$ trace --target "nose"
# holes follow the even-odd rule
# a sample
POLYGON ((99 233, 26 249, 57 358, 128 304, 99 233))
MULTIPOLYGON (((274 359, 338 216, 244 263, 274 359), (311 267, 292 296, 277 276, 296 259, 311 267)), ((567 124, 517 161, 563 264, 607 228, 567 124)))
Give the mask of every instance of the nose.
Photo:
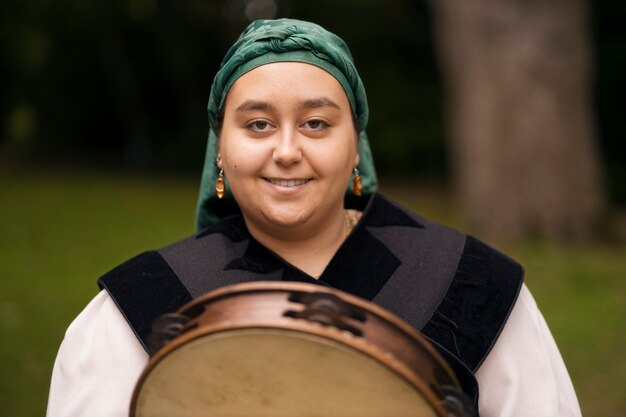
POLYGON ((288 165, 299 162, 303 157, 300 141, 296 132, 290 129, 285 129, 281 134, 276 137, 276 141, 272 156, 274 161, 279 164, 288 165))

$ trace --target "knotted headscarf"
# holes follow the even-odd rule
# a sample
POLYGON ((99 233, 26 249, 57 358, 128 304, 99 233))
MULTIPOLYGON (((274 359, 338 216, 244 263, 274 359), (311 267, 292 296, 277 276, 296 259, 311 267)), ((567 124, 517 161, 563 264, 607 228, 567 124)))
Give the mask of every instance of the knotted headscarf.
POLYGON ((212 84, 208 106, 209 122, 210 128, 197 209, 196 226, 199 231, 217 222, 223 217, 238 211, 236 203, 227 189, 225 197, 221 200, 217 198, 215 187, 218 171, 214 164, 217 156, 217 135, 215 130, 219 122, 219 114, 229 90, 238 78, 257 67, 274 62, 301 62, 314 65, 326 71, 335 77, 343 88, 347 96, 356 121, 359 135, 358 148, 360 160, 358 167, 362 180, 364 194, 374 193, 377 188, 377 178, 369 144, 365 130, 368 119, 368 104, 363 84, 354 65, 352 56, 346 44, 342 39, 318 25, 308 22, 290 19, 258 20, 250 24, 226 54, 212 84))

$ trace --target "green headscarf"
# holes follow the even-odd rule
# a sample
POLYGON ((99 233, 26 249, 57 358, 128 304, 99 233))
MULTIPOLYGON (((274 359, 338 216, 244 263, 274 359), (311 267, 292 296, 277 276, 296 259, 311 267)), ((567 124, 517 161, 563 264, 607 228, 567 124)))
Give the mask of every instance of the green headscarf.
POLYGON ((358 149, 360 160, 358 167, 362 179, 364 195, 375 192, 377 188, 377 177, 365 129, 368 119, 368 108, 366 95, 363 84, 354 65, 352 56, 345 42, 337 36, 318 25, 308 22, 291 19, 279 19, 277 20, 257 20, 250 24, 226 54, 213 82, 208 105, 209 123, 210 128, 197 208, 196 225, 198 231, 217 222, 223 217, 239 210, 228 188, 223 199, 218 199, 215 190, 215 182, 218 176, 218 171, 214 164, 217 156, 217 139, 215 128, 218 124, 218 116, 228 92, 237 79, 253 69, 266 64, 278 62, 301 62, 311 64, 325 70, 337 79, 346 93, 356 120, 359 133, 358 149))

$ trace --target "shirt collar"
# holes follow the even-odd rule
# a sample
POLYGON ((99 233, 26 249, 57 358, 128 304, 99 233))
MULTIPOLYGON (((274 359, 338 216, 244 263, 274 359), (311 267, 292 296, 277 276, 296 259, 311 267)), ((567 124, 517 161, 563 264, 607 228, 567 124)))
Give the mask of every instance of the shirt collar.
POLYGON ((262 245, 251 236, 241 215, 231 216, 201 232, 198 237, 214 233, 222 233, 235 242, 249 241, 247 247, 242 255, 229 261, 223 270, 239 270, 262 274, 268 274, 282 269, 282 280, 306 282, 333 287, 371 301, 385 284, 402 262, 380 241, 367 229, 394 226, 421 228, 425 226, 377 193, 360 198, 346 201, 346 207, 363 210, 363 215, 359 222, 337 251, 320 277, 315 279, 283 259, 278 255, 262 245))

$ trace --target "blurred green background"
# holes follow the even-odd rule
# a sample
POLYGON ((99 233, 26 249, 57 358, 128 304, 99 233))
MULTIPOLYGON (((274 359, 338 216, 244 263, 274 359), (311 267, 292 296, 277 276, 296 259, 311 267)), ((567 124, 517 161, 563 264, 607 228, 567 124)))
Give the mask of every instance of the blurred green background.
MULTIPOLYGON (((64 330, 97 291, 96 277, 138 252, 166 244, 193 232, 194 211, 207 130, 206 105, 210 84, 225 51, 248 22, 252 4, 273 4, 274 14, 316 21, 343 37, 350 46, 369 95, 371 119, 368 129, 382 182, 382 191, 434 219, 466 230, 463 218, 449 192, 449 158, 445 137, 444 94, 433 41, 431 12, 426 2, 367 0, 306 2, 302 1, 192 0, 30 1, 6 0, 0 8, 0 328, 0 416, 41 416, 45 411, 50 372, 64 330)), ((528 283, 551 328, 568 366, 585 416, 622 416, 626 411, 626 394, 621 377, 626 373, 624 323, 626 315, 626 214, 626 152, 624 107, 626 63, 625 2, 605 1, 590 4, 589 15, 594 52, 594 109, 604 182, 611 213, 611 233, 583 242, 556 242, 536 237, 514 242, 493 242, 526 265, 528 283)))
MULTIPOLYGON (((195 179, 159 175, 148 177, 85 171, 38 170, 2 173, 3 184, 0 188, 0 277, 0 399, 2 416, 41 416, 45 410, 51 367, 65 328, 97 292, 96 278, 120 262, 144 250, 161 246, 192 233, 197 184, 195 179)), ((499 246, 526 266, 527 282, 548 322, 569 369, 585 416, 622 416, 626 406, 626 394, 622 381, 626 366, 623 354, 626 338, 623 328, 626 306, 625 294, 626 244, 589 243, 585 244, 558 244, 542 241, 527 241, 499 246)), ((458 225, 458 214, 445 194, 437 187, 395 182, 383 186, 383 191, 430 217, 449 224, 458 225), (406 199, 408 189, 415 197, 406 199)))

